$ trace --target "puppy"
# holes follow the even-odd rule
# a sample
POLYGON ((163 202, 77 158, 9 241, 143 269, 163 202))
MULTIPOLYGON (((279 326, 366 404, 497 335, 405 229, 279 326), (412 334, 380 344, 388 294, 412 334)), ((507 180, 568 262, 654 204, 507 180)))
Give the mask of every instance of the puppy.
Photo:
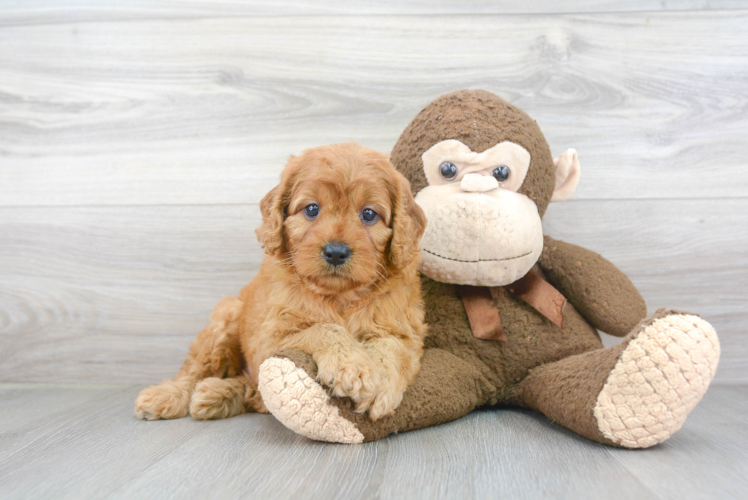
POLYGON ((266 254, 257 278, 241 290, 240 296, 224 298, 215 308, 208 326, 194 339, 185 362, 175 378, 142 390, 135 402, 136 414, 142 419, 180 418, 189 414, 198 419, 225 418, 251 411, 267 412, 256 387, 259 364, 282 349, 299 349, 312 355, 318 366, 318 379, 336 395, 353 399, 359 412, 368 411, 371 420, 389 414, 401 403, 402 395, 419 371, 423 341, 426 331, 417 266, 419 253, 418 243, 427 223, 423 212, 414 201, 408 181, 396 171, 384 155, 351 143, 307 149, 299 157, 292 157, 281 176, 280 184, 264 197, 260 204, 263 222, 256 232, 266 254))

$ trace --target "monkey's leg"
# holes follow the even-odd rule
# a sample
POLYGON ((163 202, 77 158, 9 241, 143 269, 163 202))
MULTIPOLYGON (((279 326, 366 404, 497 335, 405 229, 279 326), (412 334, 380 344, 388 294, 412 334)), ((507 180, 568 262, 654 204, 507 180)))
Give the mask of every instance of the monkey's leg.
POLYGON ((720 350, 718 338, 712 326, 698 316, 661 310, 653 317, 641 323, 618 345, 581 354, 535 368, 519 387, 519 400, 529 407, 541 412, 556 422, 586 437, 602 443, 628 448, 645 448, 663 442, 681 427, 689 413, 701 399, 716 371, 720 350))
POLYGON ((480 374, 477 368, 448 352, 440 349, 426 349, 421 360, 421 369, 413 384, 405 391, 402 402, 393 413, 372 422, 365 414, 356 413, 352 400, 330 397, 322 386, 316 382, 316 367, 310 356, 300 351, 283 351, 268 359, 261 365, 259 375, 259 389, 267 409, 285 426, 297 433, 315 440, 345 443, 358 443, 380 439, 393 433, 431 426, 453 420, 463 416, 485 402, 478 390, 480 374))

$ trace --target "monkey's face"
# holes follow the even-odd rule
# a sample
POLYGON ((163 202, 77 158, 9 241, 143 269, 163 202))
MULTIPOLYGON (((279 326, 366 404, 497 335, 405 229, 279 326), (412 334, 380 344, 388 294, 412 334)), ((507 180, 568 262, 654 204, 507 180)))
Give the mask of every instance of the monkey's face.
POLYGON ((423 170, 429 185, 419 191, 415 199, 424 211, 429 222, 421 242, 422 249, 421 272, 437 281, 478 286, 502 286, 512 283, 525 275, 537 261, 543 248, 543 236, 541 220, 536 203, 525 195, 517 192, 523 184, 531 163, 531 154, 521 145, 508 141, 502 142, 480 153, 475 152, 458 140, 451 139, 439 142, 422 154, 423 170))
POLYGON ((524 276, 538 260, 543 247, 541 218, 549 202, 566 200, 577 186, 580 170, 576 152, 571 148, 554 160, 538 124, 524 112, 489 92, 478 90, 462 90, 439 97, 423 109, 406 128, 392 151, 391 161, 410 182, 418 203, 426 213, 428 224, 421 242, 421 272, 434 280, 448 283, 482 286, 505 286, 524 276))

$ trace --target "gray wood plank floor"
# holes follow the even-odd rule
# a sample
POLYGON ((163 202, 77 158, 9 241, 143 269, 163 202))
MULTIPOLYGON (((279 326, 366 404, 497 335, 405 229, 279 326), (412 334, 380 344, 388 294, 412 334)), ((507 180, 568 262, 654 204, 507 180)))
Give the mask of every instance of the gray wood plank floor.
POLYGON ((743 499, 748 485, 748 387, 712 387, 682 428, 670 441, 651 449, 634 451, 610 448, 579 437, 533 412, 511 409, 479 410, 456 422, 361 445, 338 445, 313 442, 289 432, 270 415, 246 415, 221 421, 201 422, 190 418, 152 422, 136 420, 131 405, 140 387, 114 386, 77 387, 0 384, 0 498, 320 498, 591 498, 743 499))

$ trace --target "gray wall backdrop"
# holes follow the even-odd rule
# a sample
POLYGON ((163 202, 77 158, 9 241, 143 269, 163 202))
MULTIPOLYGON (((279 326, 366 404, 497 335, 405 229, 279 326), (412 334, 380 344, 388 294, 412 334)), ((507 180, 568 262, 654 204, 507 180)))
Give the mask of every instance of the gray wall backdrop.
POLYGON ((716 384, 747 383, 748 340, 748 12, 746 2, 724 1, 523 0, 496 7, 492 1, 382 1, 376 6, 325 0, 306 7, 295 2, 126 0, 106 9, 95 1, 5 0, 0 9, 0 382, 147 383, 171 376, 179 367, 189 344, 221 296, 235 293, 254 276, 263 255, 253 233, 259 221, 258 201, 275 183, 288 155, 310 146, 352 140, 388 152, 410 119, 437 95, 463 88, 487 88, 523 108, 541 124, 555 156, 570 146, 579 149, 583 178, 573 199, 550 207, 545 220, 546 234, 599 251, 629 274, 653 310, 666 305, 699 313, 716 326, 724 348, 716 384))

